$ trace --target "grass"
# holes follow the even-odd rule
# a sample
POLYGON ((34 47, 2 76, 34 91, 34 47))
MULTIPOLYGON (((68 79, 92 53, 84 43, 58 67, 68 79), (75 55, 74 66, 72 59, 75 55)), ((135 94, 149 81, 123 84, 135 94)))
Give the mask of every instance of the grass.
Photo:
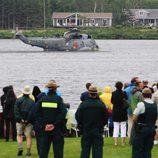
MULTIPOLYGON (((81 33, 85 33, 91 35, 95 39, 158 39, 158 28, 153 29, 149 28, 143 28, 121 27, 116 27, 104 28, 97 27, 99 28, 93 27, 89 28, 85 27, 87 28, 79 28, 80 32, 81 33)), ((23 30, 23 34, 29 37, 48 37, 59 36, 63 36, 64 32, 70 30, 67 28, 50 28, 52 29, 41 30, 37 29, 27 30, 23 30)), ((0 30, 0 39, 10 39, 15 38, 15 31, 11 30, 0 30)))
MULTIPOLYGON (((114 144, 113 138, 105 138, 104 141, 104 152, 103 157, 106 158, 131 158, 131 146, 127 145, 123 147, 120 145, 116 147, 112 144, 114 144)), ((65 139, 64 158, 80 158, 80 150, 81 152, 80 143, 80 138, 65 138, 65 139)), ((18 157, 17 156, 17 142, 11 142, 13 141, 8 142, 4 142, 6 141, 2 139, 0 141, 0 150, 1 150, 0 154, 0 158, 20 158, 18 157)), ((36 149, 36 146, 35 139, 33 139, 32 154, 33 155, 29 157, 32 158, 36 158, 38 157, 36 149)), ((154 146, 153 150, 152 151, 152 158, 158 158, 158 146, 154 146)), ((51 146, 49 154, 49 158, 53 158, 53 155, 52 148, 51 146)), ((25 148, 26 142, 23 143, 24 149, 24 156, 19 157, 21 158, 26 158, 25 153, 25 148)), ((119 144, 121 144, 120 142, 119 144)))

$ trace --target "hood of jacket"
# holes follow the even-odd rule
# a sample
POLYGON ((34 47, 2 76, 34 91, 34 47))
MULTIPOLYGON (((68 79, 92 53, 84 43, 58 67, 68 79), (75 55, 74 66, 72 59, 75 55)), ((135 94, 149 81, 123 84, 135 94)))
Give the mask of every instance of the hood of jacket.
POLYGON ((108 86, 106 88, 105 86, 104 92, 107 93, 111 93, 111 88, 112 87, 108 86))

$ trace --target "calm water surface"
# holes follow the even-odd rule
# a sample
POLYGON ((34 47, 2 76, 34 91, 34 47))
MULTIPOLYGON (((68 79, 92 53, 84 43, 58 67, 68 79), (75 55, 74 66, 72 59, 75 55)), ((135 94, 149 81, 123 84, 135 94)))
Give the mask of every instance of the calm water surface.
POLYGON ((18 40, 0 40, 0 90, 1 92, 3 87, 10 84, 14 86, 17 94, 19 94, 21 89, 26 85, 31 85, 32 87, 37 84, 42 90, 50 79, 55 79, 60 86, 59 90, 62 92, 63 97, 65 101, 71 103, 71 108, 76 108, 80 101, 79 99, 81 92, 85 91, 85 82, 92 82, 99 87, 103 88, 108 85, 112 86, 113 89, 115 82, 119 80, 125 82, 129 82, 133 76, 138 76, 142 79, 148 79, 150 83, 158 79, 158 41, 156 40, 97 40, 97 42, 100 47, 100 51, 96 52, 45 52, 41 49, 36 47, 32 47, 23 43, 18 40))

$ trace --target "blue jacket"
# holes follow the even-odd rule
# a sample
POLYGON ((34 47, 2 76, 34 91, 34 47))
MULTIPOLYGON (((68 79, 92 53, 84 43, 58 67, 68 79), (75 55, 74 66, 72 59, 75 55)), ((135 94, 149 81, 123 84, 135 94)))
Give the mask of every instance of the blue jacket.
POLYGON ((89 92, 87 91, 85 92, 83 92, 80 97, 80 100, 83 101, 87 100, 89 97, 89 92))
MULTIPOLYGON (((132 94, 134 87, 135 89, 135 84, 131 84, 133 83, 129 84, 127 88, 124 89, 125 93, 126 92, 128 100, 129 105, 130 103, 130 97, 132 94)), ((130 107, 128 109, 128 115, 132 115, 132 111, 130 107)))

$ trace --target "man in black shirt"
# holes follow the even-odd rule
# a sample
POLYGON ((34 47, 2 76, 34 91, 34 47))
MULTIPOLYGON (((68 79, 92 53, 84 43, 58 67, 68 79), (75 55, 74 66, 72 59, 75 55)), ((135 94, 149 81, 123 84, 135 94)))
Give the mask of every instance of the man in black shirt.
POLYGON ((103 129, 104 127, 107 123, 108 117, 108 113, 106 108, 103 102, 99 99, 97 89, 95 86, 91 85, 88 92, 89 96, 88 99, 87 99, 81 103, 75 115, 78 125, 83 133, 81 140, 82 151, 81 152, 81 158, 89 158, 90 154, 90 150, 92 146, 92 152, 93 158, 102 158, 103 156, 103 129))

